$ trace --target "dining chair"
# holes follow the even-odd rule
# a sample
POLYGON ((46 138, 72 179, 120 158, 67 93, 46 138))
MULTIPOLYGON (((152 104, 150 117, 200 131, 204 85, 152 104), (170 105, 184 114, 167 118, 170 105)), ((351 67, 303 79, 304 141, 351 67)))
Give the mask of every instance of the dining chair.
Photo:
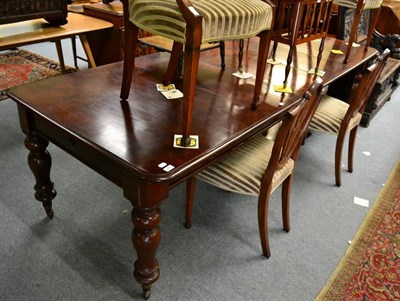
POLYGON ((321 101, 310 123, 310 130, 322 132, 337 135, 335 151, 335 176, 336 186, 341 187, 341 162, 344 139, 347 133, 349 133, 348 154, 348 171, 353 173, 353 156, 357 130, 363 114, 366 105, 378 79, 385 65, 390 52, 387 48, 378 58, 376 62, 367 68, 360 74, 355 77, 355 81, 350 92, 347 102, 341 100, 326 94, 322 96, 321 101))
POLYGON ((282 0, 277 2, 276 19, 274 24, 274 28, 272 32, 272 40, 274 41, 272 53, 272 60, 275 61, 278 43, 289 45, 289 50, 285 70, 285 76, 282 87, 286 87, 293 55, 296 45, 318 39, 321 39, 315 70, 315 74, 318 74, 318 70, 324 47, 325 39, 328 33, 329 26, 332 9, 333 0, 282 0))
POLYGON ((351 29, 347 47, 344 60, 344 63, 347 63, 349 58, 353 43, 355 41, 361 17, 362 11, 367 10, 372 10, 373 15, 371 20, 369 24, 367 39, 365 46, 365 51, 368 48, 372 39, 373 33, 379 17, 380 10, 383 0, 333 0, 334 4, 347 8, 355 10, 351 29))
POLYGON ((208 42, 218 42, 228 40, 236 40, 256 36, 260 37, 257 67, 253 98, 251 108, 256 109, 260 95, 269 47, 274 18, 275 5, 268 0, 210 0, 206 1, 196 0, 123 0, 124 6, 125 35, 123 75, 121 89, 121 100, 128 99, 132 80, 135 56, 134 51, 137 42, 138 30, 142 29, 150 34, 157 35, 173 40, 173 47, 169 63, 172 67, 167 67, 167 74, 164 80, 166 85, 174 75, 179 62, 179 57, 184 45, 183 90, 183 101, 182 138, 180 142, 180 146, 188 146, 191 140, 190 135, 191 120, 196 88, 197 73, 199 64, 200 44, 208 42))
POLYGON ((270 140, 262 134, 257 135, 251 140, 243 144, 225 157, 187 180, 186 185, 186 227, 190 228, 192 224, 192 211, 194 200, 196 178, 228 191, 258 196, 258 223, 263 255, 267 257, 271 255, 268 236, 268 206, 271 193, 282 184, 282 205, 283 227, 286 232, 290 231, 289 212, 290 191, 296 162, 303 139, 307 133, 307 129, 312 116, 315 111, 319 101, 322 88, 322 79, 317 77, 306 92, 295 105, 290 108, 283 118, 275 140, 270 140))

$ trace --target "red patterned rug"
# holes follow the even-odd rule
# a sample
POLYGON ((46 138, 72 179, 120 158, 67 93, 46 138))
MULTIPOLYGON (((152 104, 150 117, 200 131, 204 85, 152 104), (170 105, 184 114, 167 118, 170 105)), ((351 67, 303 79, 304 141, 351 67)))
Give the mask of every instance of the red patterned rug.
MULTIPOLYGON (((61 66, 56 62, 38 55, 25 50, 13 50, 0 53, 0 100, 7 98, 6 93, 6 89, 30 82, 40 80, 59 75, 61 74, 61 66)), ((77 69, 66 66, 66 72, 72 72, 77 71, 77 69)))
POLYGON ((379 194, 374 204, 357 233, 349 248, 336 269, 316 299, 318 301, 326 301, 339 300, 337 301, 366 300, 400 300, 400 161, 398 161, 387 181, 384 187, 379 194))

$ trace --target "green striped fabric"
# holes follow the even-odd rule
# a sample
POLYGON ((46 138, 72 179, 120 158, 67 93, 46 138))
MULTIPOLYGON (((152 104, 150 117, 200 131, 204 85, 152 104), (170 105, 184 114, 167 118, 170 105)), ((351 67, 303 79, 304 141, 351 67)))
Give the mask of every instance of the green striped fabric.
MULTIPOLYGON (((209 42, 214 42, 224 40, 249 38, 256 35, 262 31, 270 29, 273 18, 273 12, 271 6, 261 0, 191 0, 193 7, 203 16, 202 37, 202 43, 209 42)), ((183 43, 185 42, 185 33, 186 23, 175 0, 130 0, 129 7, 130 21, 140 28, 154 35, 158 35, 176 41, 183 43)))
MULTIPOLYGON (((317 131, 329 133, 334 134, 338 134, 342 121, 345 116, 349 106, 348 104, 340 100, 330 96, 324 95, 321 100, 313 117, 309 126, 309 129, 317 131)), ((348 126, 346 131, 348 132, 360 123, 362 116, 360 113, 356 113, 356 114, 351 120, 348 126)))
POLYGON ((357 5, 358 1, 365 1, 365 5, 364 5, 363 9, 374 9, 379 8, 382 4, 383 0, 333 0, 334 4, 345 7, 355 9, 357 5))
MULTIPOLYGON (((199 178, 213 185, 228 191, 244 194, 259 195, 261 184, 261 179, 269 162, 274 142, 261 135, 244 144, 225 158, 196 175, 199 178)), ((272 193, 292 172, 294 168, 294 161, 290 158, 283 167, 275 172, 272 182, 272 193)))

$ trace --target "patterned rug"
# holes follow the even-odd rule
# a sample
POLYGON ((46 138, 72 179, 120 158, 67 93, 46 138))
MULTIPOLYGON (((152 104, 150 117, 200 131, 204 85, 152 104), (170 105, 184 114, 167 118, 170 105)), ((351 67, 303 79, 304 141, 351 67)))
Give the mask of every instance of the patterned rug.
POLYGON ((379 194, 373 206, 363 222, 355 237, 349 248, 336 269, 316 299, 318 301, 331 301, 336 300, 340 301, 363 300, 400 300, 400 161, 398 161, 384 187, 379 194))
MULTIPOLYGON (((59 75, 61 74, 61 66, 56 62, 38 55, 25 50, 13 50, 0 53, 0 100, 7 98, 6 93, 6 89, 30 82, 40 80, 59 75)), ((72 72, 77 71, 77 69, 66 66, 66 72, 72 72)))

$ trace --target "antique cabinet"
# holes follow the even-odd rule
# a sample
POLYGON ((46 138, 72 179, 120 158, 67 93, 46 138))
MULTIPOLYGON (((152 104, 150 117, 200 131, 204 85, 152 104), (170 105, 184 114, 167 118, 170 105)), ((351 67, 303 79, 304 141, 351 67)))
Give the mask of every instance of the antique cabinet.
POLYGON ((62 25, 67 23, 67 0, 0 0, 0 24, 5 24, 34 19, 43 18, 51 24, 54 25, 62 25))
POLYGON ((369 126, 371 120, 374 116, 385 103, 390 100, 392 94, 394 90, 400 83, 400 60, 391 58, 389 58, 385 67, 373 91, 367 104, 361 121, 361 125, 365 127, 369 126))

